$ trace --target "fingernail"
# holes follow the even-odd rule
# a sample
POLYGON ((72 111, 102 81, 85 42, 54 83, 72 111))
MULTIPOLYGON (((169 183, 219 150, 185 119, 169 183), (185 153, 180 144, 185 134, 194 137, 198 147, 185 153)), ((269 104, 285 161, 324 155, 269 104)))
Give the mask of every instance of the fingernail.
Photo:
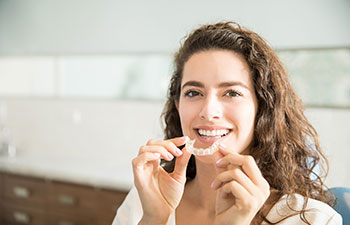
POLYGON ((216 163, 217 165, 221 163, 222 161, 222 159, 220 159, 216 161, 216 163))
POLYGON ((157 157, 160 157, 160 153, 155 153, 153 154, 157 157))
POLYGON ((171 153, 167 152, 168 157, 171 159, 175 158, 174 157, 171 153))
POLYGON ((176 148, 176 152, 178 155, 182 155, 183 153, 181 150, 177 149, 176 148))
POLYGON ((213 182, 211 184, 211 188, 214 189, 216 187, 214 185, 216 184, 213 182))

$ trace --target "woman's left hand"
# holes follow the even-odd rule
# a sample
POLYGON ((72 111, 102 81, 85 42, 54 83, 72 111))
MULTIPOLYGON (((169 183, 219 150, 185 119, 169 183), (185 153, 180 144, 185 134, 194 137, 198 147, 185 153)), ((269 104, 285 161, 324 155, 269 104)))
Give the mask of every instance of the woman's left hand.
POLYGON ((269 184, 262 175, 253 157, 248 155, 242 155, 233 152, 226 148, 220 147, 220 150, 215 154, 219 154, 220 159, 217 162, 217 176, 211 186, 215 190, 217 190, 216 207, 216 212, 215 225, 246 225, 250 224, 256 214, 263 205, 269 196, 270 192, 269 184))

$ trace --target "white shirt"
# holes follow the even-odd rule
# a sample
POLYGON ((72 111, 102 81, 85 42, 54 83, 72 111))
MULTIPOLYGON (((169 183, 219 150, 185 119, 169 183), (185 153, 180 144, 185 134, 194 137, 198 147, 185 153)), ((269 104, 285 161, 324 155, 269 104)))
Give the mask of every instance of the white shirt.
MULTIPOLYGON (((126 198, 122 204, 117 211, 116 217, 114 219, 112 225, 137 225, 141 218, 143 214, 141 203, 136 189, 137 188, 133 187, 128 194, 126 198)), ((328 205, 320 201, 313 199, 309 199, 306 209, 310 209, 305 214, 306 217, 311 224, 320 225, 342 225, 342 217, 332 208, 328 205)), ((267 219, 272 222, 276 222, 290 214, 294 213, 287 205, 286 198, 287 196, 285 195, 272 207, 267 216, 267 219)), ((293 208, 298 210, 302 209, 304 197, 298 194, 295 194, 294 197, 287 201, 293 208)), ((305 224, 300 218, 299 214, 287 219, 278 224, 282 225, 286 225, 290 224, 294 225, 305 224)), ((175 225, 175 214, 172 214, 170 219, 167 225, 175 225)), ((266 225, 267 223, 263 221, 262 225, 266 225)))

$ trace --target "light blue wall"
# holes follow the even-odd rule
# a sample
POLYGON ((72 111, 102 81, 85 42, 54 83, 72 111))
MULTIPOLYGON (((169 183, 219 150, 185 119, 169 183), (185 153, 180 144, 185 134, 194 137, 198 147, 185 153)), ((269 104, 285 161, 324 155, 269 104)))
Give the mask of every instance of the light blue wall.
POLYGON ((235 20, 261 34, 276 48, 319 47, 350 46, 350 0, 267 0, 263 1, 255 0, 247 0, 243 1, 231 0, 204 1, 194 0, 190 1, 184 0, 171 1, 167 0, 131 0, 125 1, 109 0, 0 0, 0 54, 58 54, 91 53, 150 52, 172 52, 178 47, 180 39, 198 24, 223 20, 235 20))

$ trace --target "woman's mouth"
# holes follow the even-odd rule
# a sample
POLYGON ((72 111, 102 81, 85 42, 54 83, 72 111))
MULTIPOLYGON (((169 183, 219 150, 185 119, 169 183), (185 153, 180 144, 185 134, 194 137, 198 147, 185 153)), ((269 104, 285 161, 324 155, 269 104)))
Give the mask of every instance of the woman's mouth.
POLYGON ((197 146, 200 147, 205 147, 212 144, 218 140, 228 135, 232 130, 233 129, 200 129, 196 128, 198 129, 194 129, 196 133, 197 138, 199 142, 198 144, 201 143, 205 144, 205 146, 197 146))
POLYGON ((230 131, 230 129, 211 130, 197 129, 196 128, 197 133, 202 137, 204 138, 208 138, 213 137, 220 138, 227 135, 230 131))

